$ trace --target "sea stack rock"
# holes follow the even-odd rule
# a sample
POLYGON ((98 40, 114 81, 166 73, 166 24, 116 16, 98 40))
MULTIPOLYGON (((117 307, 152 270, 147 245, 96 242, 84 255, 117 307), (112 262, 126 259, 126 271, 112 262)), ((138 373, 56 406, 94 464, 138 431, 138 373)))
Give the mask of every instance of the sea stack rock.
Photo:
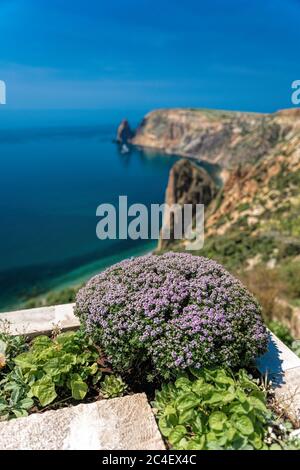
MULTIPOLYGON (((218 189, 215 183, 209 174, 201 167, 189 160, 183 159, 175 163, 170 171, 168 185, 166 190, 165 203, 168 205, 178 204, 183 208, 184 204, 192 204, 194 207, 197 204, 204 204, 206 208, 217 194, 218 189)), ((172 220, 170 229, 171 239, 169 240, 160 238, 158 246, 158 250, 162 250, 166 249, 174 243, 172 220)), ((171 222, 168 220, 163 220, 163 228, 171 222)))
POLYGON ((134 133, 130 127, 129 123, 127 119, 123 119, 118 128, 117 133, 117 139, 116 137, 117 142, 121 144, 125 144, 127 143, 133 138, 134 134, 134 133))

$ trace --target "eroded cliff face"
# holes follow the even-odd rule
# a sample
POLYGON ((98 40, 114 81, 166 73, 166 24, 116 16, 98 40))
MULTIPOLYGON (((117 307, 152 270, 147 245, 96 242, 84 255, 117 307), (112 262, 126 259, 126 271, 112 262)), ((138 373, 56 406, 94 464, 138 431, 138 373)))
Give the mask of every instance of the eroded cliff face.
MULTIPOLYGON (((179 162, 177 168, 171 170, 165 201, 205 203, 205 240, 203 249, 194 253, 217 260, 242 279, 261 302, 267 317, 280 320, 290 327, 295 337, 300 338, 300 135, 300 109, 279 111, 271 115, 174 110, 150 113, 139 130, 135 139, 141 145, 156 146, 171 153, 184 153, 193 149, 189 155, 223 165, 223 187, 217 191, 210 189, 211 198, 205 199, 203 191, 196 185, 193 167, 179 162)), ((170 241, 167 246, 160 243, 160 249, 185 250, 186 241, 170 241)))
POLYGON ((205 160, 211 163, 218 164, 225 168, 232 168, 240 163, 255 162, 274 151, 279 144, 293 132, 295 121, 299 120, 299 110, 291 110, 283 111, 272 114, 262 114, 212 110, 190 109, 164 109, 151 112, 145 117, 137 130, 131 142, 135 145, 160 149, 165 152, 205 160))
MULTIPOLYGON (((191 161, 183 159, 176 162, 170 171, 168 183, 166 191, 165 203, 169 205, 178 204, 182 207, 186 204, 192 204, 194 208, 198 204, 204 204, 206 208, 217 194, 217 187, 214 181, 206 171, 191 161)), ((173 221, 166 217, 163 223, 163 229, 170 226, 171 231, 171 235, 170 239, 164 239, 160 238, 158 249, 162 250, 166 249, 174 244, 174 235, 173 231, 174 225, 173 221)))

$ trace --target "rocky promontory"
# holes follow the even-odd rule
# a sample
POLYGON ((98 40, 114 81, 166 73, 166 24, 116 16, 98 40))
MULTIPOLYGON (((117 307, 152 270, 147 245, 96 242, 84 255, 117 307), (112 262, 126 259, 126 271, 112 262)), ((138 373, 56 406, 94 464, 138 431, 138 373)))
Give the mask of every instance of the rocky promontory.
POLYGON ((286 110, 269 114, 197 109, 163 109, 153 111, 147 114, 137 129, 135 135, 131 140, 132 144, 144 147, 155 148, 169 154, 174 154, 204 160, 214 164, 218 164, 225 168, 231 169, 238 164, 251 163, 257 162, 260 158, 274 151, 276 147, 293 129, 296 121, 298 121, 299 110, 286 110))

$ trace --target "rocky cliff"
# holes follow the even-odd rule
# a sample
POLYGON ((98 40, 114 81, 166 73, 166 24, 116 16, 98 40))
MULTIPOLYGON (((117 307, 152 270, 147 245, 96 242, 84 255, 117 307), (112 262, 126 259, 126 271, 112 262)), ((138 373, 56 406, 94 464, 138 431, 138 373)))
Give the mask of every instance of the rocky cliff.
MULTIPOLYGON (((219 261, 241 278, 261 301, 267 317, 278 318, 290 327, 296 337, 300 337, 300 131, 300 109, 282 111, 269 115, 250 114, 213 111, 179 110, 167 110, 151 112, 142 123, 133 140, 136 144, 160 148, 166 152, 186 155, 221 165, 224 169, 223 174, 224 186, 216 192, 207 181, 198 187, 197 183, 198 175, 192 164, 177 163, 171 171, 165 201, 174 200, 182 205, 185 201, 206 203, 204 248, 195 254, 211 257, 219 261), (213 197, 206 200, 202 189, 208 185, 213 197)), ((165 245, 160 241, 160 249, 185 250, 185 242, 174 241, 165 245)))
MULTIPOLYGON (((202 168, 198 166, 193 162, 183 159, 176 162, 170 171, 168 184, 166 191, 165 203, 169 205, 178 204, 182 207, 186 204, 191 204, 194 206, 197 204, 209 205, 216 195, 217 193, 217 187, 214 181, 208 173, 202 168)), ((170 231, 171 235, 170 239, 160 239, 158 249, 166 249, 173 246, 174 242, 173 225, 173 221, 166 216, 162 227, 170 226, 170 231)))
POLYGON ((151 112, 143 119, 131 142, 136 145, 160 149, 169 154, 175 154, 205 160, 211 163, 219 164, 225 168, 232 168, 239 163, 256 162, 262 157, 275 151, 277 146, 285 139, 289 139, 295 125, 295 121, 299 121, 299 110, 293 110, 283 111, 272 114, 260 114, 213 110, 189 109, 164 109, 151 112))

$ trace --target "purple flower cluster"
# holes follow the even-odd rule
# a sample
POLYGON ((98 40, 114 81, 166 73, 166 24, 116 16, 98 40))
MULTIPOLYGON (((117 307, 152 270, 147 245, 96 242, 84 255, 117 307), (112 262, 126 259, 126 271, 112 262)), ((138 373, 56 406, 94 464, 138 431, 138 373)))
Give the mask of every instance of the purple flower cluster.
POLYGON ((199 368, 212 365, 245 366, 257 356, 265 352, 267 344, 267 332, 261 317, 261 309, 257 302, 242 284, 217 263, 205 258, 183 253, 167 253, 161 256, 150 255, 124 261, 113 266, 90 280, 78 293, 75 311, 87 331, 97 340, 115 369, 123 371, 144 363, 150 365, 157 372, 166 377, 170 370, 175 371, 189 367, 199 368))

